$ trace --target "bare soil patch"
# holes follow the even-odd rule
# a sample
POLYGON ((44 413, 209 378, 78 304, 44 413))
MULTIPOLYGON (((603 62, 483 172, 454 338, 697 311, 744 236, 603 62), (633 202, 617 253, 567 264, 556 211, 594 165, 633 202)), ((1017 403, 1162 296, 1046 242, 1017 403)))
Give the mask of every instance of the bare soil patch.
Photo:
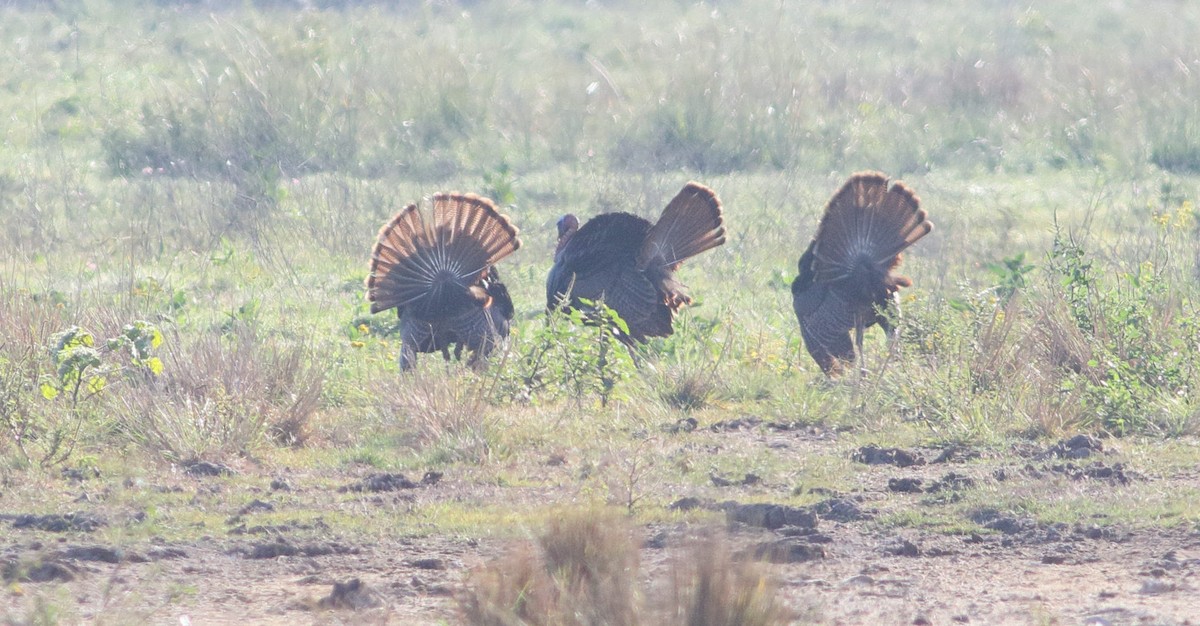
MULTIPOLYGON (((997 455, 964 448, 893 449, 851 446, 803 429, 783 431, 744 419, 741 424, 674 432, 681 445, 717 446, 725 452, 755 448, 819 455, 859 464, 844 490, 805 488, 797 505, 797 490, 777 481, 698 482, 694 487, 655 487, 674 492, 660 504, 661 515, 681 517, 675 522, 644 522, 643 576, 663 570, 667 553, 702 528, 724 527, 739 558, 766 561, 798 622, 841 624, 1200 624, 1200 532, 1188 524, 1115 523, 1107 519, 1049 522, 1004 505, 977 505, 981 493, 1021 490, 1050 493, 1068 484, 1100 494, 1113 490, 1179 490, 1194 476, 1145 475, 1092 439, 997 455), (912 512, 959 519, 962 529, 897 521, 912 512)), ((0 573, 7 588, 1 610, 11 616, 28 615, 37 600, 56 602, 71 618, 206 624, 345 622, 412 624, 456 622, 455 595, 472 569, 500 556, 527 532, 529 525, 483 524, 464 534, 426 525, 420 533, 387 531, 387 519, 425 515, 423 507, 489 507, 500 511, 566 504, 577 493, 559 486, 506 485, 452 470, 426 473, 419 482, 397 473, 365 473, 352 469, 300 472, 238 468, 235 473, 191 473, 157 484, 107 484, 103 478, 56 477, 48 492, 65 513, 13 512, 0 519, 0 573), (177 514, 218 513, 171 540, 125 532, 147 523, 135 494, 149 499, 168 497, 177 514), (79 498, 80 488, 96 497, 79 498)), ((566 462, 548 467, 566 477, 579 470, 566 462)))

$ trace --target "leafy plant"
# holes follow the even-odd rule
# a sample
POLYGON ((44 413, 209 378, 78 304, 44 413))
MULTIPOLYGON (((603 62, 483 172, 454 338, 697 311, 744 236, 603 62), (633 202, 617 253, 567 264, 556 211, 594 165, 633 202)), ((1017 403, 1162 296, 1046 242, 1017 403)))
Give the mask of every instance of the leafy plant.
POLYGON ((1141 263, 1135 270, 1102 276, 1097 270, 1096 263, 1081 246, 1057 234, 1049 265, 1063 289, 1070 318, 1085 341, 1077 358, 1067 364, 1071 372, 1062 385, 1065 391, 1080 390, 1082 400, 1103 428, 1119 434, 1146 430, 1154 425, 1151 416, 1164 402, 1190 395, 1200 363, 1200 350, 1186 339, 1188 328, 1196 324, 1196 313, 1180 309, 1178 301, 1171 297, 1160 270, 1149 262, 1141 263))
POLYGON ((504 375, 504 387, 510 397, 532 401, 538 397, 552 398, 567 394, 579 401, 588 396, 597 396, 604 407, 616 396, 620 382, 629 377, 633 369, 632 355, 618 337, 628 334, 628 327, 616 311, 600 302, 581 300, 582 308, 553 311, 547 314, 545 324, 523 340, 509 374, 504 375))
POLYGON ((1021 252, 1015 255, 1007 257, 998 263, 990 263, 986 265, 986 269, 993 277, 995 281, 995 289, 1000 298, 1006 301, 1018 292, 1027 287, 1027 276, 1035 269, 1034 265, 1026 262, 1026 252, 1021 252))
POLYGON ((124 327, 121 333, 105 341, 103 347, 97 347, 96 336, 80 326, 73 326, 52 335, 48 351, 54 374, 41 376, 39 387, 41 397, 52 404, 44 410, 36 410, 19 396, 20 381, 12 375, 21 369, 8 371, 0 393, 0 418, 17 443, 18 448, 26 460, 44 466, 56 465, 67 461, 75 450, 84 421, 95 416, 91 401, 104 394, 112 382, 142 375, 154 376, 162 373, 163 367, 155 352, 162 342, 161 332, 150 322, 136 321, 124 327))
POLYGON ((95 348, 95 338, 91 333, 75 325, 53 336, 49 353, 55 368, 56 377, 43 381, 41 388, 43 396, 48 400, 53 400, 66 392, 72 409, 77 408, 81 398, 81 391, 86 390, 85 398, 94 396, 102 391, 107 384, 107 377, 99 371, 102 364, 99 350, 95 348))

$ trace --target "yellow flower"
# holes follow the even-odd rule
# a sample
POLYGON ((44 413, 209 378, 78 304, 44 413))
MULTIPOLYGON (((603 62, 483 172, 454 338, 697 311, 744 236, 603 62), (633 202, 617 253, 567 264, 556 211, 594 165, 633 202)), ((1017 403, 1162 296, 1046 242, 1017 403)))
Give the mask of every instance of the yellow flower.
POLYGON ((1194 205, 1191 199, 1183 202, 1177 210, 1175 218, 1178 227, 1183 228, 1189 227, 1191 225, 1194 214, 1194 205))
POLYGON ((365 343, 361 341, 352 341, 351 344, 352 347, 357 349, 365 347, 365 343))
POLYGON ((360 333, 365 334, 369 334, 370 332, 370 328, 364 323, 365 324, 360 324, 357 329, 360 333))

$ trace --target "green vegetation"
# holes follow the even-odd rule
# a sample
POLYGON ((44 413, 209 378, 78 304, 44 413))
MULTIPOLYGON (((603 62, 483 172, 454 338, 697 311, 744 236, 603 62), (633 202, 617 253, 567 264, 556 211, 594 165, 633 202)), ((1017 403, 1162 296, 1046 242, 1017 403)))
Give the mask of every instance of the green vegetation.
MULTIPOLYGON (((0 5, 0 474, 5 509, 51 513, 70 504, 45 496, 64 470, 99 468, 115 488, 107 507, 138 506, 151 512, 136 524, 104 530, 113 541, 204 536, 245 502, 228 495, 196 495, 205 512, 144 486, 187 462, 202 460, 251 468, 231 486, 263 489, 276 469, 298 469, 325 491, 357 471, 446 471, 480 494, 366 511, 350 496, 295 495, 297 507, 337 507, 324 520, 349 534, 487 534, 543 521, 563 503, 609 504, 641 520, 694 519, 666 508, 676 497, 712 489, 711 475, 762 478, 741 500, 810 505, 814 488, 851 492, 868 479, 848 455, 856 445, 968 445, 995 459, 1078 433, 1111 437, 1133 470, 1168 478, 1191 470, 1200 428, 1200 77, 1200 6, 1183 3, 952 6, 944 3, 626 2, 183 3, 74 0, 0 5), (370 314, 363 295, 367 256, 378 228, 401 207, 444 189, 494 197, 522 230, 523 247, 499 267, 518 309, 510 347, 482 374, 426 354, 413 376, 399 376, 396 317, 370 314), (867 336, 869 378, 828 381, 803 350, 788 287, 826 199, 852 171, 879 169, 915 188, 937 229, 906 255, 900 342, 890 347, 875 329, 867 336), (558 215, 623 210, 654 216, 689 178, 715 188, 724 203, 730 241, 685 265, 679 274, 697 301, 677 320, 676 333, 630 354, 611 337, 620 319, 543 313, 558 215), (807 448, 724 442, 706 427, 741 417, 833 434, 807 448)), ((1087 522, 1098 510, 1094 493, 1053 494, 1026 482, 969 490, 962 502, 889 501, 877 524, 973 533, 972 511, 991 505, 1048 522, 1087 522)), ((1196 524, 1195 495, 1133 486, 1101 498, 1111 519, 1134 526, 1196 524)), ((59 607, 40 603, 30 621, 55 622, 59 607)))

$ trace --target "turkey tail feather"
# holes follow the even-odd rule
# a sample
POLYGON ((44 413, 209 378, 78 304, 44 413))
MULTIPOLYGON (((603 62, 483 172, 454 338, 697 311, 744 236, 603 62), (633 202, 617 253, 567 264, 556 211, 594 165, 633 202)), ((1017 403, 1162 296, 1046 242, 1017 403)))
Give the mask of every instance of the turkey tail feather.
POLYGON ((423 314, 436 315, 450 304, 478 298, 472 288, 478 284, 484 271, 498 261, 519 248, 518 230, 488 199, 472 194, 439 193, 433 196, 433 218, 431 226, 426 224, 415 204, 404 208, 381 230, 371 257, 367 287, 372 314, 394 307, 414 307, 423 314))
POLYGON ((887 176, 876 172, 854 174, 830 201, 819 225, 816 237, 815 264, 816 281, 835 282, 853 276, 865 261, 883 275, 899 262, 899 254, 931 231, 933 226, 927 219, 927 213, 919 207, 919 199, 911 189, 898 181, 889 188, 887 176))
POLYGON ((657 268, 672 268, 686 259, 723 244, 726 237, 721 204, 713 190, 696 182, 688 182, 666 207, 657 223, 651 227, 639 252, 637 263, 638 269, 657 268))
POLYGON ((434 229, 439 235, 439 244, 443 257, 458 267, 459 276, 470 283, 485 269, 519 248, 518 230, 505 215, 500 214, 492 201, 474 194, 450 194, 441 193, 433 195, 434 229))

